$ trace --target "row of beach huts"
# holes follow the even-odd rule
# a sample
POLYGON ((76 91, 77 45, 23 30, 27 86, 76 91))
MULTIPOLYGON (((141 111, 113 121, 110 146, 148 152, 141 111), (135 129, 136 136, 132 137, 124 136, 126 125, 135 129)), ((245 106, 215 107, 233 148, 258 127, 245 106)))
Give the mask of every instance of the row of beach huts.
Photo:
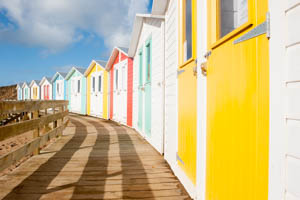
POLYGON ((34 80, 30 83, 22 83, 17 86, 19 100, 34 99, 64 99, 69 101, 69 108, 71 112, 113 120, 135 129, 165 158, 192 198, 212 200, 300 200, 300 40, 300 0, 277 1, 263 0, 154 0, 151 14, 136 14, 129 48, 114 47, 108 60, 104 61, 93 60, 87 68, 74 67, 67 73, 58 72, 51 78, 45 77, 39 81, 34 80))

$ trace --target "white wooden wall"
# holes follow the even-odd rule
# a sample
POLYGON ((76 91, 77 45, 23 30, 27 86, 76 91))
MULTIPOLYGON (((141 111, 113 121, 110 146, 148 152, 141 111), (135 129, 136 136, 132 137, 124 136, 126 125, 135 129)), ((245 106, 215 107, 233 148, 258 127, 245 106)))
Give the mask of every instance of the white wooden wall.
POLYGON ((269 6, 271 21, 270 56, 270 153, 269 176, 269 200, 283 199, 290 200, 300 200, 300 21, 300 0, 287 0, 285 1, 270 1, 269 6))
MULTIPOLYGON (((148 140, 157 151, 162 152, 163 140, 163 60, 163 28, 164 24, 162 20, 148 18, 144 20, 143 26, 137 48, 136 55, 135 53, 133 68, 134 66, 133 99, 133 127, 137 130, 139 130, 137 125, 138 121, 138 92, 139 70, 139 51, 142 46, 143 48, 143 56, 144 68, 143 74, 145 75, 145 70, 146 52, 145 43, 151 36, 152 40, 152 69, 151 92, 152 99, 151 106, 152 117, 151 122, 151 137, 147 138, 144 132, 144 127, 141 134, 148 140)), ((144 125, 146 120, 143 120, 144 125)), ((145 127, 145 125, 142 126, 145 127)))
POLYGON ((286 135, 287 139, 286 160, 286 184, 285 188, 286 192, 286 199, 300 199, 300 21, 300 1, 293 0, 289 0, 287 3, 285 14, 286 13, 285 19, 286 21, 286 56, 285 54, 286 61, 285 65, 286 73, 286 119, 286 135))
POLYGON ((164 156, 167 161, 171 166, 177 165, 176 161, 177 143, 177 79, 178 57, 178 14, 177 1, 170 1, 168 7, 165 17, 165 35, 166 39, 165 44, 165 156, 164 156))

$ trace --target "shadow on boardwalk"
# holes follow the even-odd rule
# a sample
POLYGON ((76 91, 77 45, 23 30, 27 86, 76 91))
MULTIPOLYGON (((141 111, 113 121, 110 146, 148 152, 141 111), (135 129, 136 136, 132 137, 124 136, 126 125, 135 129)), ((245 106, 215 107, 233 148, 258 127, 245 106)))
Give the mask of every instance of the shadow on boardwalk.
MULTIPOLYGON (((113 122, 101 120, 89 117, 73 116, 69 118, 74 126, 74 130, 65 130, 63 138, 48 148, 40 155, 30 160, 14 172, 6 177, 7 182, 10 184, 4 188, 10 192, 2 199, 140 199, 144 198, 151 199, 190 199, 161 156, 147 143, 132 130, 113 122), (19 176, 27 177, 17 184, 13 180, 19 176), (38 165, 34 171, 31 166, 35 166, 38 165), (11 182, 15 183, 14 187, 11 182), (30 175, 30 168, 32 172, 30 175)), ((6 181, 0 179, 0 184, 6 181)))

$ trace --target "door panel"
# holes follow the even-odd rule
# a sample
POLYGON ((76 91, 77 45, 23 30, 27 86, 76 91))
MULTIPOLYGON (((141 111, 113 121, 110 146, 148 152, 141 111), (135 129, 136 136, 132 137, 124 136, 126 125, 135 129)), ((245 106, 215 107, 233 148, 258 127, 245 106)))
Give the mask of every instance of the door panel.
POLYGON ((184 170, 187 175, 194 184, 196 183, 196 157, 197 143, 196 145, 197 137, 197 121, 196 123, 197 115, 197 80, 193 70, 197 63, 192 62, 179 70, 178 81, 178 158, 178 163, 180 167, 184 170))
POLYGON ((149 136, 151 136, 151 104, 152 106, 151 100, 152 102, 151 93, 151 89, 152 71, 152 48, 151 39, 146 46, 146 59, 145 76, 145 133, 149 136))
POLYGON ((243 199, 248 200, 254 200, 268 199, 268 116, 269 110, 268 97, 269 99, 268 88, 269 77, 268 70, 269 66, 268 61, 268 40, 265 34, 235 44, 234 41, 242 36, 266 20, 267 6, 267 0, 248 0, 248 21, 227 34, 222 33, 220 29, 217 25, 220 20, 217 7, 220 6, 218 1, 208 1, 209 7, 208 13, 209 21, 208 28, 209 44, 208 48, 212 51, 208 59, 207 80, 207 150, 206 199, 233 200, 243 199), (226 35, 219 40, 219 35, 226 35), (217 24, 213 19, 217 18, 217 24))
POLYGON ((139 78, 138 95, 138 127, 141 132, 143 128, 143 96, 143 64, 143 53, 144 52, 140 51, 139 56, 139 78))

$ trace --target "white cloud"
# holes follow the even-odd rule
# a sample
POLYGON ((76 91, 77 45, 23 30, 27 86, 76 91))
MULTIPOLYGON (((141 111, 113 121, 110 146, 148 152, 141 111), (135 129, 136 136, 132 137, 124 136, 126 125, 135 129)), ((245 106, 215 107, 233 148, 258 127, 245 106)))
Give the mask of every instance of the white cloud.
POLYGON ((129 43, 133 21, 136 13, 143 13, 147 12, 147 7, 149 0, 0 0, 0 9, 14 25, 0 25, 0 39, 12 42, 45 48, 47 51, 54 52, 58 51, 73 43, 85 38, 83 32, 87 32, 98 36, 104 38, 105 45, 110 48, 114 46, 127 46, 129 43))

